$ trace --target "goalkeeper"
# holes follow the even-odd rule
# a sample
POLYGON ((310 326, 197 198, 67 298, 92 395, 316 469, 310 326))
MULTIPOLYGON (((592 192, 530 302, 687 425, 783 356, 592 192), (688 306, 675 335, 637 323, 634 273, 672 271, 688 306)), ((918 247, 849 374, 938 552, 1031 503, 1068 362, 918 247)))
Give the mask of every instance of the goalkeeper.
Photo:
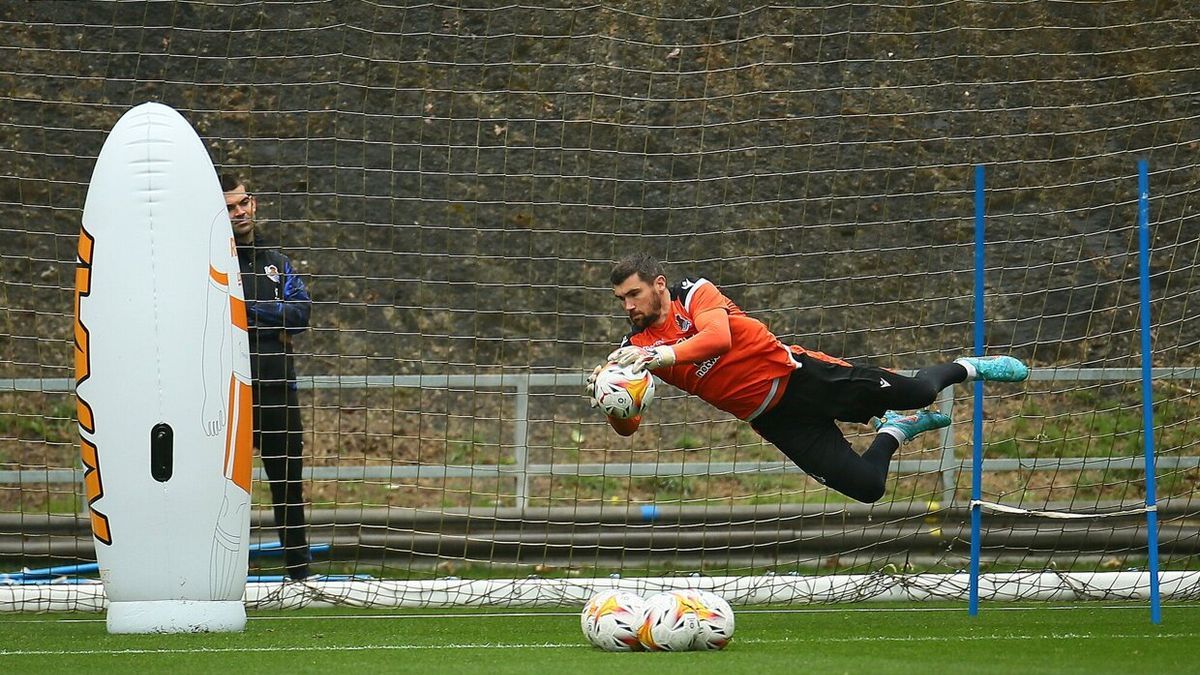
MULTIPOLYGON (((884 494, 888 466, 898 447, 921 433, 949 426, 951 419, 939 411, 925 410, 945 387, 970 380, 1018 382, 1028 378, 1028 367, 1011 356, 970 357, 921 369, 911 378, 880 367, 855 365, 819 352, 782 344, 760 321, 750 317, 707 280, 686 278, 670 286, 660 262, 643 253, 618 260, 609 276, 616 298, 622 303, 633 329, 607 360, 638 370, 649 369, 664 381, 750 423, 753 429, 814 479, 860 502, 877 502, 884 494), (879 432, 862 455, 855 452, 834 421, 871 423, 879 432), (918 410, 909 415, 895 410, 918 410)), ((628 419, 607 418, 615 430, 626 437, 637 431, 639 416, 628 419)), ((588 378, 587 391, 594 407, 592 392, 600 366, 588 378)))

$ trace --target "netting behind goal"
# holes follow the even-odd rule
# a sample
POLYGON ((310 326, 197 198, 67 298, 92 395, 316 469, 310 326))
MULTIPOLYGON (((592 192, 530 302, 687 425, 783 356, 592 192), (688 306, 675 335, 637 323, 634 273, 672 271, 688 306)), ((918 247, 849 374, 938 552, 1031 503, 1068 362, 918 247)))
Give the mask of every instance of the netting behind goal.
MULTIPOLYGON (((179 109, 208 144, 217 168, 242 174, 259 198, 260 227, 292 257, 313 295, 313 329, 297 342, 305 438, 305 494, 317 573, 351 578, 302 584, 267 583, 283 573, 277 555, 253 555, 248 601, 259 606, 310 602, 511 604, 578 601, 596 586, 709 585, 736 602, 855 600, 882 597, 963 597, 970 544, 971 388, 953 388, 938 403, 955 425, 902 447, 880 504, 855 504, 806 476, 744 424, 664 385, 639 434, 616 436, 581 396, 583 378, 627 330, 606 278, 613 259, 643 249, 665 260, 671 276, 705 276, 788 343, 906 371, 971 353, 975 286, 972 167, 986 164, 986 349, 1030 362, 1030 382, 985 387, 983 500, 1008 508, 984 514, 980 545, 987 597, 1143 597, 1147 556, 1139 339, 1136 159, 1149 160, 1155 435, 1164 593, 1191 598, 1200 575, 1197 482, 1200 215, 1198 10, 1188 3, 1113 2, 822 4, 810 7, 708 2, 517 5, 366 2, 254 3, 40 3, 0 6, 0 403, 0 538, 1 608, 99 607, 103 597, 59 567, 94 560, 71 396, 74 250, 89 175, 106 133, 130 106, 152 99, 179 109), (1104 516, 1054 520, 1030 511, 1104 516)), ((266 483, 256 482, 253 536, 260 545, 276 542, 266 483)), ((844 429, 861 450, 870 430, 849 424, 844 429)))

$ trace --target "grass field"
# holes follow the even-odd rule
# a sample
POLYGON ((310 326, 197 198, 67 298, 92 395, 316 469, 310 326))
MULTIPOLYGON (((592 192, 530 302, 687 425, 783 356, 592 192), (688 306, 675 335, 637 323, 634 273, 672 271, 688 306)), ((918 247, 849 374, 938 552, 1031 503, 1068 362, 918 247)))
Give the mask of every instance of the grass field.
POLYGON ((116 672, 239 673, 457 672, 516 673, 614 672, 623 674, 684 672, 743 673, 1106 673, 1197 673, 1196 639, 1200 639, 1200 604, 1166 604, 1161 625, 1152 625, 1144 605, 1087 603, 1067 605, 985 605, 977 617, 969 617, 963 604, 917 604, 738 609, 735 640, 724 652, 660 653, 605 653, 588 646, 581 635, 576 611, 418 610, 387 612, 344 609, 251 613, 246 632, 239 634, 108 636, 102 614, 12 614, 0 616, 0 673, 116 672))

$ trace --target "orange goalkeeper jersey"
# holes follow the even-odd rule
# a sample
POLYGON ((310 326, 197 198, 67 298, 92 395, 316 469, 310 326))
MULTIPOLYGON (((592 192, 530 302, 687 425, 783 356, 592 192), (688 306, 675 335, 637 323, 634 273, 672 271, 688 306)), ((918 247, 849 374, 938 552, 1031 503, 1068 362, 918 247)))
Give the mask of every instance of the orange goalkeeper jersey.
MULTIPOLYGON (((685 279, 669 289, 671 300, 666 321, 661 325, 638 330, 627 335, 621 344, 645 347, 677 344, 697 334, 694 317, 707 310, 720 309, 729 315, 731 346, 727 353, 699 362, 680 363, 656 369, 654 374, 673 386, 697 396, 714 406, 749 422, 774 404, 786 384, 786 377, 798 366, 791 353, 805 353, 802 348, 785 346, 759 321, 750 317, 706 279, 685 279)), ((814 356, 827 360, 838 361, 812 351, 814 356)))

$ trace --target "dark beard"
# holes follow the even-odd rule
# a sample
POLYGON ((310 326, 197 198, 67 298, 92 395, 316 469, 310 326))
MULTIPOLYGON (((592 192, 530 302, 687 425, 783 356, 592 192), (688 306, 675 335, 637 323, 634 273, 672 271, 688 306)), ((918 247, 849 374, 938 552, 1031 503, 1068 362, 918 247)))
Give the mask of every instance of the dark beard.
POLYGON ((636 329, 643 330, 653 326, 658 320, 663 312, 663 304, 660 297, 655 296, 653 300, 649 313, 642 315, 641 319, 636 321, 631 318, 630 322, 636 329))

